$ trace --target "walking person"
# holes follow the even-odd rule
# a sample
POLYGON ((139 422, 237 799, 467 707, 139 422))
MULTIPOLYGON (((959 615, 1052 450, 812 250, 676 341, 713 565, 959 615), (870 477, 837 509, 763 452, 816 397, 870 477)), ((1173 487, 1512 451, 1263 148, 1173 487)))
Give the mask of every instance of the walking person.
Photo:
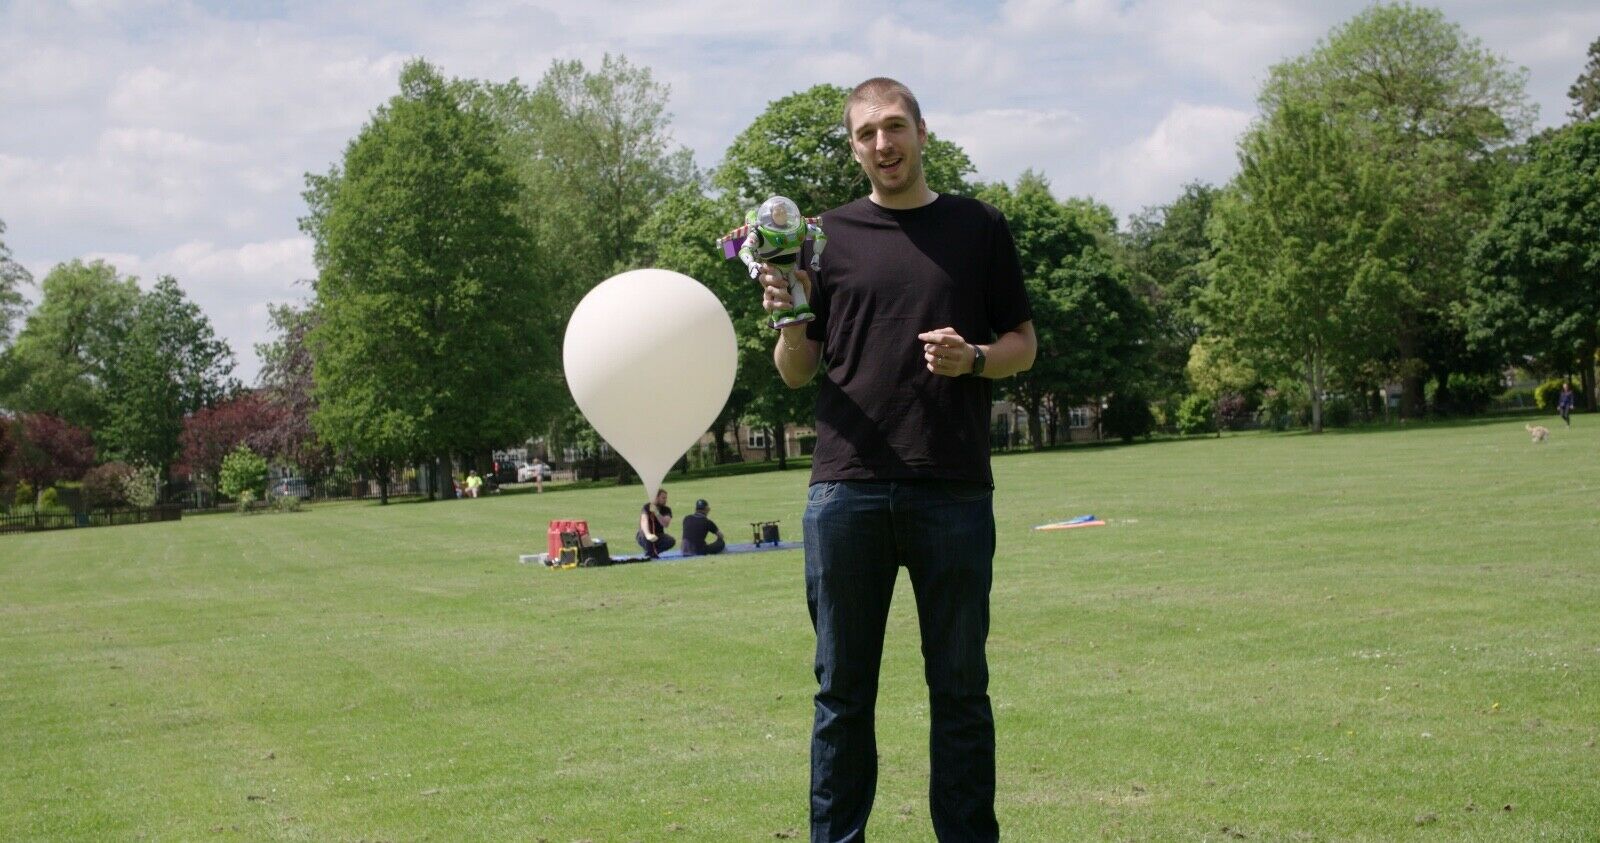
MULTIPOLYGON (((774 350, 775 366, 790 388, 808 383, 826 358, 816 406, 817 440, 803 525, 807 600, 816 635, 814 723, 811 750, 811 839, 817 843, 863 840, 878 773, 874 713, 886 622, 898 568, 907 568, 917 607, 930 703, 930 810, 934 833, 940 841, 996 841, 994 720, 989 698, 986 647, 995 538, 989 448, 990 381, 1029 369, 1037 343, 1017 252, 1004 216, 984 202, 930 191, 921 161, 928 134, 917 100, 903 84, 874 77, 853 89, 842 115, 852 152, 871 185, 869 195, 823 214, 821 226, 830 239, 815 280, 799 272, 817 319, 782 328, 774 350)), ((793 306, 782 273, 762 271, 763 307, 772 314, 793 306)))
POLYGON ((1557 409, 1566 426, 1570 428, 1570 416, 1574 406, 1575 396, 1570 381, 1565 381, 1558 397, 1557 409))

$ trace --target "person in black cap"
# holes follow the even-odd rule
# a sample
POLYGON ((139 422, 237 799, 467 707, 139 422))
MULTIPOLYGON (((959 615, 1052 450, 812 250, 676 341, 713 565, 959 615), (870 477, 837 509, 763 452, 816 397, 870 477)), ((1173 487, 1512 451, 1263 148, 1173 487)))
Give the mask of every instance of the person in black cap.
POLYGON ((709 504, 704 498, 696 501, 694 513, 685 517, 682 526, 682 553, 686 556, 714 554, 722 552, 726 546, 725 538, 714 522, 708 517, 709 504), (714 536, 714 541, 708 544, 706 540, 708 536, 714 536))

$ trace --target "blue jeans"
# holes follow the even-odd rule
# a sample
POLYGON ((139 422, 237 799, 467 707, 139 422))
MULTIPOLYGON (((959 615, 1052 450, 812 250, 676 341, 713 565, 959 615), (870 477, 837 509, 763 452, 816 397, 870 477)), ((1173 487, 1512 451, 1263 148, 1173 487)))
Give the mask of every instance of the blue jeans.
POLYGON ((676 543, 675 539, 663 531, 657 533, 657 541, 653 542, 647 540, 643 531, 636 531, 636 542, 645 552, 647 556, 653 558, 671 549, 676 543))
POLYGON ((930 813, 938 841, 998 841, 995 800, 995 742, 985 650, 995 537, 991 490, 986 485, 951 481, 899 482, 841 481, 812 484, 803 521, 807 599, 817 638, 815 670, 818 679, 812 747, 811 834, 812 843, 862 841, 874 798, 877 770, 874 713, 886 622, 899 566, 906 566, 916 600, 930 703, 930 813))

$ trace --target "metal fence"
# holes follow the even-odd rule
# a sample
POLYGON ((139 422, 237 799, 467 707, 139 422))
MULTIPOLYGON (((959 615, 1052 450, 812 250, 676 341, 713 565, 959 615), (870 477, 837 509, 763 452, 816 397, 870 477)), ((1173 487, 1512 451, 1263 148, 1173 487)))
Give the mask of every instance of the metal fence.
POLYGON ((151 508, 133 509, 119 509, 66 513, 39 513, 16 515, 0 515, 0 533, 27 532, 84 527, 126 525, 181 520, 182 507, 178 505, 164 505, 151 508))

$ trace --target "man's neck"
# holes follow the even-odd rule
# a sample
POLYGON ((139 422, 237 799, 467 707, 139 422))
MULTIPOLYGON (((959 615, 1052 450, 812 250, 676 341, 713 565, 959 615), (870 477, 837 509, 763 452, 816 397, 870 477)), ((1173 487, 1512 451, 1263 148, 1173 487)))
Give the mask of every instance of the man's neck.
POLYGON ((870 193, 868 198, 875 204, 886 209, 899 210, 908 210, 922 207, 932 203, 938 198, 939 194, 929 189, 925 183, 921 183, 915 187, 894 194, 884 195, 875 190, 870 193))

